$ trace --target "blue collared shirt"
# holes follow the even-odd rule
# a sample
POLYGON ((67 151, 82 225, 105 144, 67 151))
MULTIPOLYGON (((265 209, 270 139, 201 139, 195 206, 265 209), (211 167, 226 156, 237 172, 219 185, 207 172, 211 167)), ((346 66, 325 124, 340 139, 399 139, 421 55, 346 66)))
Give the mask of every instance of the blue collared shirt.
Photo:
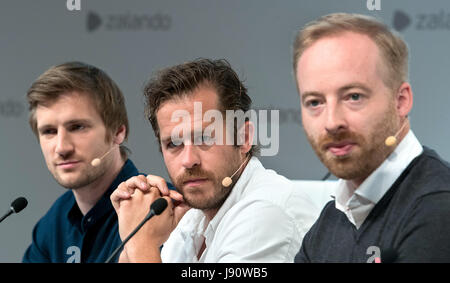
MULTIPOLYGON (((72 191, 70 190, 57 199, 45 216, 43 216, 33 229, 32 243, 26 251, 23 258, 23 262, 47 262, 72 263, 105 262, 112 252, 120 245, 121 241, 118 231, 118 224, 117 217, 110 200, 110 196, 120 183, 130 178, 139 174, 132 161, 128 159, 115 179, 108 189, 92 209, 84 216, 79 209, 72 191)), ((115 260, 117 261, 118 255, 115 260)))

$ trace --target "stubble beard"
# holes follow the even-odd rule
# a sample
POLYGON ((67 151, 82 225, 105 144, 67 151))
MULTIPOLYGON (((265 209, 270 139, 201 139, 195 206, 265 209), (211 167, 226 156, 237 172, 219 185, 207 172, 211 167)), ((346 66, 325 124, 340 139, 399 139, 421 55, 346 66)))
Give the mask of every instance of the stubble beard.
POLYGON ((58 171, 54 171, 53 175, 58 184, 67 189, 76 190, 87 186, 91 184, 106 174, 109 164, 106 164, 106 160, 102 160, 102 163, 97 167, 90 166, 90 164, 85 168, 83 168, 79 174, 78 178, 71 180, 65 180, 58 171))
POLYGON ((330 172, 339 178, 347 180, 363 180, 379 167, 383 162, 393 151, 396 147, 389 147, 385 145, 385 139, 389 136, 394 135, 398 124, 394 106, 390 105, 382 120, 374 126, 374 128, 367 138, 360 134, 348 131, 341 131, 334 135, 328 133, 317 141, 307 133, 307 137, 315 152, 323 164, 327 167, 330 172), (325 149, 324 145, 331 142, 339 142, 346 140, 350 140, 358 145, 348 155, 342 156, 335 156, 325 149))
POLYGON ((230 165, 216 175, 213 172, 205 170, 200 167, 186 168, 183 174, 175 178, 169 173, 171 179, 177 189, 183 196, 185 203, 191 207, 202 210, 216 210, 220 208, 226 200, 234 187, 234 183, 228 187, 224 187, 222 184, 222 179, 227 176, 231 176, 239 166, 234 160, 229 162, 230 165), (205 188, 201 188, 202 192, 199 193, 200 197, 186 193, 183 188, 185 181, 191 178, 206 178, 213 183, 206 184, 211 187, 205 188), (208 197, 204 197, 205 190, 212 191, 212 194, 208 197))

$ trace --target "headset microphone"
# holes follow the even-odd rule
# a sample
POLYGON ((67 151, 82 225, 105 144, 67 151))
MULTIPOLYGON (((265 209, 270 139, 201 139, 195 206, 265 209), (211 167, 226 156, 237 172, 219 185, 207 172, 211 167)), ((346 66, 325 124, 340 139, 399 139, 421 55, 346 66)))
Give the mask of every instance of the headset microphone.
POLYGON ((237 170, 230 176, 229 177, 225 177, 222 181, 222 185, 225 187, 229 187, 232 183, 233 182, 232 179, 236 174, 242 167, 247 161, 250 158, 248 157, 247 157, 237 170))
POLYGON ((397 142, 397 138, 401 131, 403 130, 407 123, 407 120, 405 120, 402 127, 400 129, 394 136, 390 136, 386 138, 385 143, 385 145, 390 147, 396 144, 397 142))
POLYGON ((102 157, 93 159, 91 162, 91 165, 95 167, 98 167, 101 163, 103 158, 110 153, 115 146, 114 146, 110 148, 102 157))

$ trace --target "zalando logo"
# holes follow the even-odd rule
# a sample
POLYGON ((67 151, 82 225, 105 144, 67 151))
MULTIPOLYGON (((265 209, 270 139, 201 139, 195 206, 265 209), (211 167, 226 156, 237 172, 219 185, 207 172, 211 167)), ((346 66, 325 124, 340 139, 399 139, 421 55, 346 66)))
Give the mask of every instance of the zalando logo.
POLYGON ((418 30, 450 30, 450 13, 445 11, 442 8, 439 12, 433 13, 420 13, 415 15, 414 20, 412 16, 403 11, 398 10, 394 12, 393 21, 393 26, 396 30, 401 32, 405 30, 411 26, 418 30))
POLYGON ((161 13, 147 14, 139 14, 128 12, 117 14, 100 15, 96 12, 90 10, 87 15, 87 28, 88 32, 93 32, 102 28, 108 31, 168 31, 172 26, 172 17, 168 14, 161 13))
POLYGON ((411 23, 411 19, 409 15, 404 12, 400 11, 395 11, 393 21, 393 27, 398 31, 402 31, 408 27, 411 23))
POLYGON ((4 101, 0 100, 0 117, 11 118, 16 118, 20 117, 24 114, 25 110, 25 106, 20 101, 13 99, 9 99, 8 100, 4 100, 4 101))

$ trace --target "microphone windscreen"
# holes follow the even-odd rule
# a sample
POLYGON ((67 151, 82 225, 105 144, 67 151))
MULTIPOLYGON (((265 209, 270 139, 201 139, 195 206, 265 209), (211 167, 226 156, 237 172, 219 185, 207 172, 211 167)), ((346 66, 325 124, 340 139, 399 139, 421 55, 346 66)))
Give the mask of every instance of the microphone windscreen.
POLYGON ((151 204, 150 209, 153 210, 153 211, 155 215, 159 215, 165 210, 168 205, 168 204, 167 200, 163 198, 160 198, 156 200, 151 204))
POLYGON ((16 213, 20 212, 22 210, 27 206, 28 202, 25 197, 19 197, 11 203, 11 207, 14 211, 16 213))
POLYGON ((385 143, 387 146, 392 146, 396 144, 397 140, 395 136, 388 136, 390 137, 386 138, 385 143))
POLYGON ((232 183, 232 179, 229 177, 225 177, 222 181, 222 185, 225 187, 229 187, 232 183))
POLYGON ((96 158, 91 161, 91 165, 95 167, 99 166, 101 162, 101 159, 97 158, 96 158))

